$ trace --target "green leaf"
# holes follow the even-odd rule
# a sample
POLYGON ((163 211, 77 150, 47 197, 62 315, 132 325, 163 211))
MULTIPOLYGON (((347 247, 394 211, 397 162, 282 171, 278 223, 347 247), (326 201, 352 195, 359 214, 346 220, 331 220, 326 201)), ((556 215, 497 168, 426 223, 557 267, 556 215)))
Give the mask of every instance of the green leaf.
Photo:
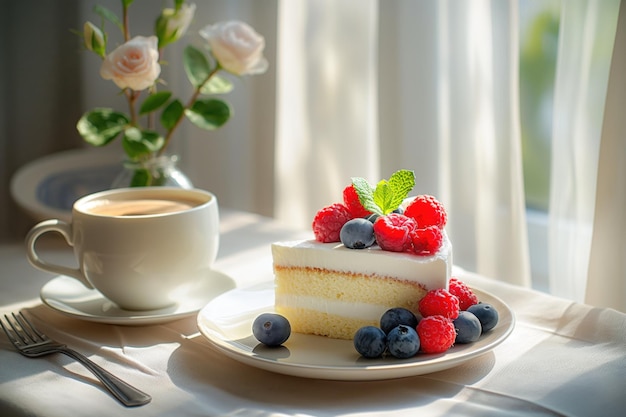
POLYGON ((185 114, 189 120, 197 126, 204 129, 211 130, 217 129, 226 123, 230 117, 231 113, 230 107, 224 101, 215 99, 199 99, 189 109, 185 110, 185 114))
POLYGON ((161 91, 163 92, 158 92, 150 95, 144 100, 141 106, 139 111, 140 115, 142 115, 154 111, 166 103, 169 98, 171 97, 172 93, 168 91, 161 91))
POLYGON ((136 187, 149 186, 151 183, 151 175, 148 169, 135 169, 130 183, 130 187, 136 187))
POLYGON ((157 132, 146 130, 141 130, 135 127, 126 129, 122 142, 123 147, 127 155, 132 159, 136 159, 146 155, 148 155, 158 151, 164 145, 164 139, 157 132))
POLYGON ((407 170, 400 170, 391 175, 388 183, 391 190, 392 196, 388 202, 385 210, 388 210, 386 214, 398 208, 415 185, 415 175, 413 171, 407 170))
POLYGON ((224 94, 228 93, 233 90, 234 87, 232 82, 226 78, 214 75, 209 81, 202 86, 201 90, 201 94, 209 95, 214 94, 224 94))
POLYGON ((77 130, 85 141, 95 146, 103 146, 107 144, 117 137, 129 124, 129 120, 126 115, 115 111, 109 108, 98 108, 86 113, 81 117, 77 123, 77 130))
POLYGON ((392 175, 389 180, 380 180, 374 189, 364 178, 353 178, 352 183, 361 203, 365 209, 377 214, 384 215, 391 213, 399 207, 415 185, 415 176, 413 171, 407 170, 399 170, 392 175))
POLYGON ((374 190, 372 186, 364 178, 356 177, 352 179, 352 183, 361 203, 365 209, 373 213, 379 214, 383 214, 380 208, 374 201, 374 190))
POLYGON ((105 7, 97 4, 94 8, 94 12, 100 16, 104 19, 107 20, 116 26, 123 32, 123 25, 121 21, 117 15, 113 12, 105 7))
POLYGON ((184 50, 184 57, 183 61, 185 70, 190 81, 194 87, 198 88, 206 81, 211 71, 211 69, 208 61, 204 54, 198 49, 190 45, 188 45, 184 50))
POLYGON ((135 0, 123 0, 123 5, 126 7, 130 6, 133 2, 135 0))
POLYGON ((167 130, 171 130, 176 124, 178 120, 182 117, 184 110, 182 103, 178 100, 173 100, 163 111, 161 118, 161 123, 163 127, 167 130))
POLYGON ((133 174, 130 183, 130 187, 157 186, 161 186, 166 185, 168 178, 161 170, 153 171, 147 168, 138 168, 133 171, 133 174))
POLYGON ((379 207, 383 214, 387 214, 393 211, 397 206, 392 209, 389 208, 393 205, 394 196, 393 191, 389 184, 386 180, 381 180, 377 185, 373 197, 376 204, 379 207))

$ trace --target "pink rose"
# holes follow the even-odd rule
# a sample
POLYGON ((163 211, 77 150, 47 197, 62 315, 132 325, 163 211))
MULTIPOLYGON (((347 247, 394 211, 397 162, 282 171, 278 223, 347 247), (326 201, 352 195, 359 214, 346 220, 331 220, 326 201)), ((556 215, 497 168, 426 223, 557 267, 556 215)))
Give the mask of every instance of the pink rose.
POLYGON ((201 36, 207 40, 211 48, 213 54, 221 66, 227 71, 237 75, 252 74, 264 73, 268 67, 268 63, 263 54, 265 43, 264 37, 260 35, 251 27, 244 22, 236 21, 229 21, 207 26, 199 32, 201 36))
POLYGON ((101 66, 100 73, 104 79, 111 80, 121 89, 128 88, 137 91, 143 90, 153 85, 160 74, 161 69, 158 61, 159 55, 157 47, 158 41, 157 36, 144 37, 138 36, 121 45, 106 56, 101 66))

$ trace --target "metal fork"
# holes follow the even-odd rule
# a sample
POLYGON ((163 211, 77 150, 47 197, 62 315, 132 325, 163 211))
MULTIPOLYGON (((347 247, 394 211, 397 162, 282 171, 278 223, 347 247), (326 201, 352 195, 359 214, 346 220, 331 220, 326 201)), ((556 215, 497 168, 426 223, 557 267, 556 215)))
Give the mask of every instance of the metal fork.
POLYGON ((4 315, 7 325, 0 318, 0 325, 11 342, 23 356, 34 358, 56 353, 62 353, 74 359, 82 364, 94 374, 111 393, 114 397, 127 407, 140 406, 151 402, 151 396, 133 387, 107 371, 80 353, 68 347, 49 338, 37 330, 21 312, 17 314, 11 312, 12 320, 8 315, 4 315))

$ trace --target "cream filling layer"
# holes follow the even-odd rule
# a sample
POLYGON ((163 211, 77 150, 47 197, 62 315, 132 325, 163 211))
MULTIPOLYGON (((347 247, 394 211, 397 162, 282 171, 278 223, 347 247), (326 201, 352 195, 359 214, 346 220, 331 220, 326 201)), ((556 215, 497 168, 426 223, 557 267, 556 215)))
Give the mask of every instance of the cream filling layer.
POLYGON ((352 319, 377 320, 388 310, 389 306, 357 302, 349 302, 326 299, 318 297, 284 294, 280 295, 276 295, 275 305, 291 308, 305 309, 338 316, 352 319))

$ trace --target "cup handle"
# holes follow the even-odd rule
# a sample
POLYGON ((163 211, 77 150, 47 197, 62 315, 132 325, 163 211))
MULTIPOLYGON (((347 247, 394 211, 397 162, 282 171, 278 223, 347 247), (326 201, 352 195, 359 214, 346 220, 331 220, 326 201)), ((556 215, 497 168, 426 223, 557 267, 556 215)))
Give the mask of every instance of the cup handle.
POLYGON ((84 275, 80 269, 76 268, 72 268, 47 262, 40 258, 35 247, 37 239, 45 233, 52 232, 59 232, 64 238, 70 247, 74 247, 71 225, 63 221, 55 219, 43 221, 34 226, 28 233, 26 237, 26 242, 27 256, 30 263, 35 267, 41 270, 59 274, 74 278, 90 289, 94 288, 84 275))

